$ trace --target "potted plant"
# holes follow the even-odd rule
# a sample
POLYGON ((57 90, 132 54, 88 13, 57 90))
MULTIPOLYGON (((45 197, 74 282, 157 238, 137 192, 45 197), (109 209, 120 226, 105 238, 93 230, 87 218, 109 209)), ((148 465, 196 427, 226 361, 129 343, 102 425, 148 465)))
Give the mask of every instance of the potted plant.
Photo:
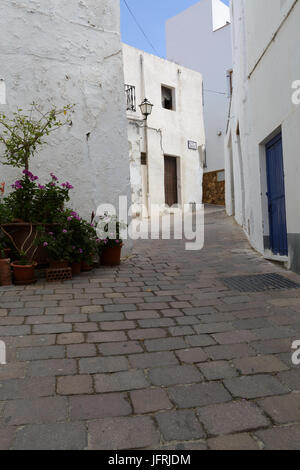
POLYGON ((37 248, 36 244, 37 240, 38 230, 32 239, 33 229, 32 224, 29 233, 27 237, 24 241, 20 248, 16 245, 14 240, 11 234, 7 232, 2 228, 3 232, 7 235, 17 252, 19 256, 19 260, 15 261, 10 264, 13 269, 14 277, 14 282, 19 285, 23 285, 30 284, 35 282, 35 268, 37 263, 33 261, 33 257, 37 248), (31 257, 29 254, 33 248, 33 254, 31 257), (29 244, 27 240, 31 240, 29 244))
POLYGON ((121 258, 121 251, 123 246, 123 242, 120 236, 120 231, 125 225, 118 220, 116 216, 109 216, 108 214, 104 214, 100 219, 97 225, 97 234, 100 240, 100 245, 102 249, 101 254, 101 265, 106 266, 116 266, 120 264, 121 258))
POLYGON ((72 251, 72 242, 70 234, 67 229, 58 223, 55 227, 54 231, 46 232, 42 233, 38 240, 38 244, 43 246, 47 252, 50 268, 55 269, 67 268, 71 261, 72 251))
MULTIPOLYGON (((23 170, 23 177, 15 182, 13 186, 14 191, 2 200, 2 211, 0 206, 0 215, 2 213, 2 217, 0 216, 2 230, 10 233, 13 237, 15 243, 20 249, 32 227, 32 238, 27 240, 29 244, 36 234, 38 226, 44 226, 45 230, 50 231, 55 223, 57 217, 63 209, 64 205, 69 199, 69 191, 74 187, 68 182, 59 184, 58 179, 54 174, 51 174, 51 180, 45 185, 38 184, 38 177, 34 175, 29 170, 23 170), (5 223, 10 217, 15 223, 5 223)), ((46 260, 45 250, 40 246, 35 253, 35 260, 45 264, 46 260)))
POLYGON ((5 253, 5 245, 4 241, 0 237, 0 285, 11 285, 11 274, 10 259, 8 259, 5 253))
POLYGON ((61 213, 61 225, 63 225, 70 235, 72 251, 71 254, 71 266, 74 275, 78 275, 81 271, 90 271, 93 266, 93 259, 94 255, 97 251, 96 240, 97 237, 95 228, 92 223, 89 223, 82 218, 78 213, 70 209, 67 209, 61 213))
POLYGON ((98 246, 99 238, 98 240, 95 227, 93 223, 93 216, 91 223, 85 222, 87 221, 82 221, 81 229, 82 237, 83 257, 81 267, 82 272, 87 272, 92 270, 94 266, 94 260, 98 254, 98 246))
POLYGON ((81 272, 82 259, 83 251, 82 249, 75 246, 73 246, 73 252, 71 256, 71 264, 70 264, 72 271, 72 275, 75 276, 79 275, 81 272))
POLYGON ((28 258, 26 252, 20 252, 20 260, 12 262, 11 265, 13 269, 14 279, 14 283, 18 285, 23 285, 32 284, 35 280, 35 268, 37 263, 28 258))
POLYGON ((11 249, 8 244, 6 238, 3 236, 4 234, 0 232, 0 259, 6 259, 10 258, 11 250, 11 249))
POLYGON ((53 268, 57 268, 71 266, 73 275, 79 275, 83 266, 83 270, 90 270, 93 264, 93 256, 98 252, 98 248, 96 230, 93 224, 86 221, 80 217, 78 213, 70 209, 60 210, 56 215, 55 224, 52 231, 44 231, 40 236, 37 242, 38 245, 42 245, 47 252, 50 265, 53 268))
POLYGON ((4 259, 5 257, 5 247, 4 242, 2 238, 0 238, 0 259, 4 259))
POLYGON ((53 106, 48 112, 43 112, 34 102, 29 112, 24 114, 21 108, 10 118, 0 112, 0 142, 4 147, 4 165, 9 165, 18 168, 23 168, 23 176, 12 185, 14 191, 2 201, 2 217, 0 213, 1 226, 12 235, 20 252, 25 239, 30 243, 28 233, 35 237, 36 225, 43 223, 52 223, 53 213, 60 209, 68 198, 68 187, 59 187, 53 177, 45 187, 37 183, 38 177, 33 175, 29 170, 30 159, 35 155, 39 147, 46 143, 46 138, 54 131, 71 122, 67 114, 73 107, 69 105, 60 110, 53 106))

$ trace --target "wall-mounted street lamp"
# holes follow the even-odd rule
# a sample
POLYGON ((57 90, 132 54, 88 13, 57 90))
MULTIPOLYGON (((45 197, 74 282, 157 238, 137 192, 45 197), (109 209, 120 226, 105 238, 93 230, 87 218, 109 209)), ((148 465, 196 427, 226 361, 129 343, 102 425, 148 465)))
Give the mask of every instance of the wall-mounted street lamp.
POLYGON ((145 98, 141 104, 139 105, 141 112, 145 118, 146 121, 148 117, 150 114, 151 116, 152 110, 154 105, 147 99, 145 98))

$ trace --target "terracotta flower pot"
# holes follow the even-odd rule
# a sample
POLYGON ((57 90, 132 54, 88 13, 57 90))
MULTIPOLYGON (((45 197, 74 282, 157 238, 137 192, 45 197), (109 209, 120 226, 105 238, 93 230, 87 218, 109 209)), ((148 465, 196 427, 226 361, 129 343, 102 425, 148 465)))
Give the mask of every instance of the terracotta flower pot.
POLYGON ((50 269, 61 269, 68 268, 68 262, 64 260, 50 260, 49 263, 50 269))
POLYGON ((82 261, 81 266, 81 271, 84 272, 88 272, 92 270, 93 268, 93 264, 94 263, 90 264, 85 261, 82 261))
POLYGON ((7 286, 12 284, 11 269, 10 263, 10 259, 0 259, 0 285, 5 286, 7 286))
POLYGON ((81 271, 81 262, 77 263, 73 263, 71 264, 72 274, 73 276, 80 275, 81 271))
MULTIPOLYGON (((16 219, 15 223, 3 224, 2 226, 12 237, 19 250, 26 239, 27 239, 30 232, 30 228, 32 224, 32 235, 27 241, 24 247, 24 251, 28 248, 33 241, 36 235, 38 226, 43 226, 46 232, 52 230, 58 224, 34 224, 26 223, 16 219)), ((37 250, 33 246, 27 253, 29 258, 31 258, 39 264, 47 264, 47 260, 48 256, 46 247, 40 245, 37 250)))
POLYGON ((33 264, 27 265, 23 265, 18 261, 14 261, 16 262, 11 263, 11 265, 13 269, 14 278, 14 282, 18 285, 23 285, 30 284, 34 282, 35 282, 35 275, 34 277, 35 272, 36 262, 31 263, 33 264))
POLYGON ((105 248, 101 255, 101 265, 106 266, 115 266, 120 265, 121 257, 121 250, 123 246, 123 244, 119 244, 121 245, 116 245, 112 247, 105 248))

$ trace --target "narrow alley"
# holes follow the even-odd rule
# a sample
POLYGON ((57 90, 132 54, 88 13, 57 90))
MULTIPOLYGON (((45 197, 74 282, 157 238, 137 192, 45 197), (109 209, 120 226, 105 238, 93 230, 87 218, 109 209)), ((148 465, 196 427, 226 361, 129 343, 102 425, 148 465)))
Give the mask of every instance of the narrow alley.
POLYGON ((209 210, 205 217, 205 245, 202 251, 184 251, 184 241, 142 241, 136 243, 133 255, 116 268, 101 268, 62 284, 45 284, 40 281, 31 287, 0 287, 0 337, 6 342, 7 364, 0 368, 0 449, 169 449, 173 450, 212 449, 299 449, 300 435, 300 371, 291 361, 293 341, 300 339, 300 289, 283 289, 260 292, 241 292, 228 288, 221 279, 236 276, 275 273, 300 284, 299 276, 265 260, 251 249, 240 227, 221 210, 209 210))

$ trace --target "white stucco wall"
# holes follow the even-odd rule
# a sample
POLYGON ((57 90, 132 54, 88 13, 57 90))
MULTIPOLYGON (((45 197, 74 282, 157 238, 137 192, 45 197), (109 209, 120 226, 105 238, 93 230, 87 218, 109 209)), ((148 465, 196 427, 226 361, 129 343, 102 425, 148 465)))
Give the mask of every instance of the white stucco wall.
POLYGON ((202 72, 204 88, 204 112, 206 143, 207 172, 224 169, 224 148, 223 141, 226 129, 226 124, 229 107, 229 91, 227 73, 232 67, 231 36, 230 25, 224 26, 229 18, 229 8, 219 0, 202 0, 175 17, 169 19, 166 24, 167 52, 167 58, 189 68, 202 72), (218 136, 220 130, 222 135, 218 136))
POLYGON ((292 83, 300 78, 300 53, 299 49, 300 37, 299 19, 300 15, 300 2, 276 0, 261 2, 254 0, 233 0, 232 5, 233 16, 232 20, 233 32, 234 66, 234 90, 230 123, 226 141, 226 179, 227 187, 226 200, 228 213, 234 213, 238 222, 243 225, 253 246, 268 257, 270 254, 263 239, 269 236, 267 197, 265 143, 282 130, 288 239, 289 243, 289 266, 299 271, 300 267, 300 172, 299 157, 300 135, 299 131, 300 119, 300 104, 292 104, 292 83), (230 176, 230 142, 232 142, 235 203, 231 203, 232 182, 230 176), (241 156, 238 148, 238 138, 236 131, 238 123, 240 128, 241 156), (243 178, 240 171, 240 156, 243 168, 243 178), (243 206, 243 179, 245 189, 243 206), (271 40, 276 32, 275 42, 271 40), (293 4, 294 7, 287 16, 293 4))
POLYGON ((284 19, 294 1, 295 0, 262 0, 252 0, 252 2, 245 2, 245 14, 247 21, 247 30, 248 40, 251 36, 251 41, 248 41, 248 65, 249 69, 253 68, 256 62, 273 36, 280 24, 284 19))
MULTIPOLYGON (((9 114, 21 106, 25 111, 33 100, 41 105, 45 111, 53 104, 59 107, 68 104, 76 104, 75 111, 72 117, 73 127, 61 129, 49 137, 48 143, 31 162, 31 170, 40 177, 45 182, 50 172, 54 172, 62 181, 69 180, 74 186, 71 204, 83 215, 89 218, 92 211, 101 203, 117 203, 119 194, 130 196, 130 185, 127 128, 124 93, 122 50, 120 38, 119 9, 119 2, 115 0, 76 0, 43 2, 36 0, 25 0, 20 1, 2 0, 0 4, 0 78, 5 79, 7 104, 0 106, 1 111, 9 114)), ((0 181, 6 180, 8 187, 21 172, 0 165, 0 181)))
POLYGON ((213 30, 216 30, 223 27, 224 26, 228 23, 230 23, 230 10, 227 5, 220 0, 212 0, 212 12, 213 30))
POLYGON ((145 129, 139 126, 143 117, 138 106, 146 96, 154 105, 152 113, 148 120, 148 143, 149 147, 148 162, 150 203, 155 204, 165 204, 164 175, 164 155, 177 157, 179 183, 178 187, 179 199, 179 204, 202 203, 202 178, 201 151, 188 149, 188 139, 197 143, 198 147, 202 147, 205 143, 202 100, 202 77, 200 73, 191 70, 124 44, 123 47, 125 78, 125 83, 136 87, 137 112, 127 112, 129 127, 129 137, 133 201, 138 204, 146 200, 141 190, 144 169, 141 165, 141 152, 145 152, 145 129), (162 107, 161 88, 162 84, 175 89, 176 110, 167 110, 162 107))

